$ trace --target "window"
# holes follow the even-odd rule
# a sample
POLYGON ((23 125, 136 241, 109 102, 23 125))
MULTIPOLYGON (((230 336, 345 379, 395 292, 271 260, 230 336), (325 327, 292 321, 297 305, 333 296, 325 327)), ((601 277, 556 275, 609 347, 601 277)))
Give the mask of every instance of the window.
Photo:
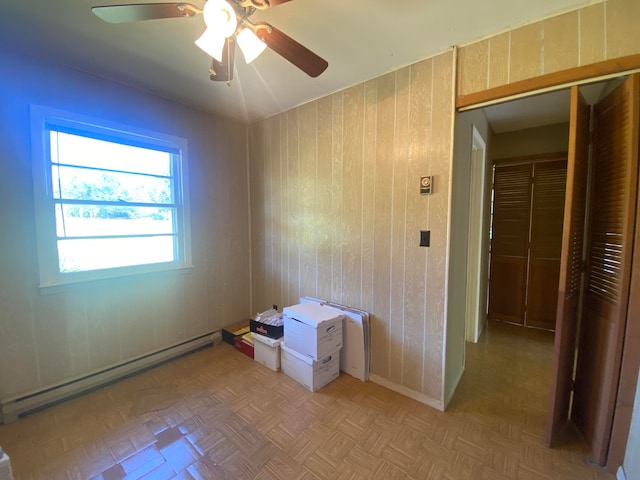
POLYGON ((63 284, 149 272, 190 267, 189 209, 185 189, 187 143, 184 139, 128 127, 38 106, 32 106, 33 171, 40 278, 40 286, 44 288, 63 284))

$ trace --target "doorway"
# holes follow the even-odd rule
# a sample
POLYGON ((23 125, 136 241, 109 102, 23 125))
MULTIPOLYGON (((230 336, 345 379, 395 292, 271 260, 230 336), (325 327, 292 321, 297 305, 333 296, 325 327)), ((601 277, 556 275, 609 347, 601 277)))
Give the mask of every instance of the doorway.
MULTIPOLYGON (((513 136, 517 136, 521 133, 501 132, 500 131, 499 123, 503 121, 509 122, 509 120, 505 120, 505 117, 500 118, 500 111, 502 106, 499 106, 495 112, 491 110, 496 107, 488 107, 482 110, 482 112, 485 116, 490 127, 491 134, 487 140, 487 142, 490 146, 488 150, 490 155, 495 155, 495 149, 492 149, 496 136, 501 134, 508 133, 513 136), (496 117, 498 120, 497 124, 495 121, 496 117)), ((548 100, 544 97, 548 95, 556 95, 560 92, 554 92, 553 94, 539 95, 532 100, 538 105, 534 105, 531 111, 528 110, 521 101, 511 102, 510 106, 504 108, 509 108, 513 110, 518 110, 521 112, 532 113, 532 118, 526 120, 530 122, 535 121, 536 114, 539 120, 540 106, 548 103, 542 100, 548 100)), ((591 96, 590 104, 595 103, 593 97, 597 98, 601 96, 604 88, 605 88, 603 84, 598 85, 594 85, 592 89, 595 93, 588 94, 585 96, 591 96)), ((568 92, 564 92, 567 97, 567 101, 565 104, 565 111, 563 115, 568 116, 570 110, 569 103, 570 101, 568 92)), ((606 454, 604 461, 602 456, 593 455, 601 465, 606 462, 606 454)), ((545 124, 544 123, 529 128, 544 128, 545 124)), ((522 128, 519 132, 528 130, 528 128, 522 128)), ((624 440, 626 443, 626 434, 623 434, 624 440)), ((547 122, 546 126, 551 125, 547 122)), ((550 115, 545 115, 549 118, 550 118, 550 115)), ((468 333, 467 331, 467 338, 469 338, 468 333)), ((614 424, 614 426, 614 432, 616 429, 614 424)), ((617 438, 621 438, 619 434, 617 438)), ((636 372, 637 370, 637 364, 636 366, 636 372)), ((613 442, 616 439, 612 439, 613 442)), ((511 122, 515 124, 516 122, 511 122)), ((637 157, 636 162, 637 164, 637 157)))
POLYGON ((487 144, 476 126, 472 124, 471 164, 470 169, 469 194, 469 212, 467 266, 466 313, 466 340, 473 343, 477 342, 484 327, 486 319, 486 294, 482 284, 486 263, 483 253, 486 247, 484 225, 485 212, 486 156, 487 144))

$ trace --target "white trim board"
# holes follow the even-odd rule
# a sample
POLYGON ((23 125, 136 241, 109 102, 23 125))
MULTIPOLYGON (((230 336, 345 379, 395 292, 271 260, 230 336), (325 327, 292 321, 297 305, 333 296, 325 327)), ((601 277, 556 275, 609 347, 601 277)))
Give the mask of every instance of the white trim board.
POLYGON ((436 399, 422 393, 410 389, 402 385, 393 382, 374 374, 369 374, 369 380, 377 384, 387 388, 400 394, 406 396, 435 409, 444 412, 444 407, 442 401, 436 399))

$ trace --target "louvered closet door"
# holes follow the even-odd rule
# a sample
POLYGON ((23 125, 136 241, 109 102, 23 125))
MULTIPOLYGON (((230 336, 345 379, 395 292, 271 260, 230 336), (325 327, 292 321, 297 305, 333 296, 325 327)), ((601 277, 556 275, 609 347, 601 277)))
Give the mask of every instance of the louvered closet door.
POLYGON ((526 306, 526 326, 555 330, 558 292, 558 282, 560 270, 560 259, 563 225, 563 217, 567 171, 567 160, 561 160, 534 164, 533 175, 533 193, 531 213, 531 231, 526 306))
POLYGON ((528 241, 530 213, 532 164, 506 166, 496 165, 494 172, 494 189, 489 292, 489 302, 488 313, 490 318, 524 324, 527 267, 528 241))
POLYGON ((602 466, 606 461, 620 368, 622 345, 628 301, 634 226, 634 207, 636 203, 638 172, 638 123, 640 112, 638 105, 639 85, 638 76, 634 75, 595 106, 594 170, 591 209, 585 306, 581 327, 572 418, 591 448, 592 457, 602 466))
POLYGON ((557 309, 556 330, 554 342, 554 355, 546 437, 547 446, 552 446, 558 441, 568 421, 575 355, 583 258, 588 171, 590 126, 590 108, 580 93, 578 86, 571 88, 571 104, 569 146, 563 228, 557 309))

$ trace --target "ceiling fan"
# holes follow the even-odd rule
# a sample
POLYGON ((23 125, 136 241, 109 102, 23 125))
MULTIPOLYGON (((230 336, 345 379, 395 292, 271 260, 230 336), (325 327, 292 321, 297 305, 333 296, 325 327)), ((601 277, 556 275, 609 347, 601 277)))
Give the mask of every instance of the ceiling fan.
POLYGON ((236 42, 239 46, 247 63, 253 61, 267 46, 311 77, 316 77, 326 70, 328 62, 279 30, 266 22, 250 23, 249 18, 255 11, 277 6, 292 0, 207 0, 202 9, 190 3, 156 3, 109 5, 92 7, 93 13, 103 20, 110 23, 120 23, 169 18, 188 18, 202 14, 207 27, 204 33, 194 42, 212 57, 210 80, 231 82, 233 76, 233 70, 236 42))

